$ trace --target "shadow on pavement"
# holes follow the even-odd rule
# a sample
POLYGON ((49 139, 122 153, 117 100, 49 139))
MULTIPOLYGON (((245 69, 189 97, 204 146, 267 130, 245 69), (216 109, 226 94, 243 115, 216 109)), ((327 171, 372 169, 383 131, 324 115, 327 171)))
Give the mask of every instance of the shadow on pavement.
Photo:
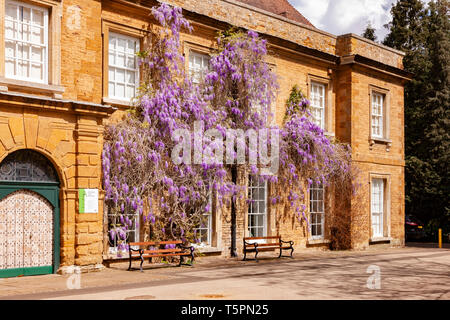
MULTIPOLYGON (((439 248, 439 247, 438 243, 426 242, 406 242, 406 247, 417 248, 439 248)), ((443 243, 442 246, 445 249, 450 249, 450 243, 443 243)))

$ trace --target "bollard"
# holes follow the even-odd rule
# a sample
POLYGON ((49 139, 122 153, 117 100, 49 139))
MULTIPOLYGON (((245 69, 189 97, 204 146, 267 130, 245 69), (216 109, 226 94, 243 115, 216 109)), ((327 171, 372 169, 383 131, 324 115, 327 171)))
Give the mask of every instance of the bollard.
POLYGON ((442 229, 439 229, 439 248, 442 249, 442 229))

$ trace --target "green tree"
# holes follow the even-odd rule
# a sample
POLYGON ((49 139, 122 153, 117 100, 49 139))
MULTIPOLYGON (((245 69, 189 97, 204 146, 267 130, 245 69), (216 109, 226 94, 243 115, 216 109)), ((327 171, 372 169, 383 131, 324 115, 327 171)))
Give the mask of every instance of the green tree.
POLYGON ((449 0, 443 0, 431 1, 427 7, 420 0, 399 0, 391 9, 393 19, 387 26, 389 33, 383 42, 386 45, 405 52, 404 67, 415 75, 413 80, 408 83, 405 88, 405 125, 406 179, 406 214, 412 214, 431 224, 449 229, 450 211, 448 169, 450 151, 449 144, 450 94, 449 90, 450 44, 449 0))
POLYGON ((362 35, 363 37, 372 41, 376 41, 377 39, 376 33, 375 35, 376 30, 371 24, 370 22, 369 22, 363 34, 362 35))

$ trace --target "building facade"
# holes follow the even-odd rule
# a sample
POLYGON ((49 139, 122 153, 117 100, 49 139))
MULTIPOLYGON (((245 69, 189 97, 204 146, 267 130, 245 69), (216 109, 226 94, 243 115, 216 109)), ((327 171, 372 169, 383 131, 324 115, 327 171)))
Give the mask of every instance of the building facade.
MULTIPOLYGON (((0 139, 0 277, 58 272, 69 266, 96 266, 116 257, 114 240, 108 239, 108 226, 111 222, 103 202, 101 159, 104 126, 109 123, 121 120, 139 83, 139 70, 134 53, 145 46, 145 36, 155 23, 150 14, 157 1, 95 0, 0 0, 0 139)), ((350 246, 356 250, 378 244, 404 245, 404 139, 403 86, 411 77, 402 67, 403 53, 351 34, 336 36, 317 29, 286 1, 188 0, 164 1, 181 7, 194 28, 192 34, 182 34, 183 48, 186 59, 186 68, 194 78, 207 67, 218 31, 234 26, 254 30, 268 40, 270 52, 269 62, 278 76, 280 87, 274 112, 278 123, 283 120, 286 100, 292 87, 297 84, 311 101, 316 121, 329 135, 352 145, 352 158, 361 170, 362 193, 366 196, 361 206, 351 201, 347 204, 350 246)), ((281 235, 285 239, 295 241, 296 250, 312 247, 329 248, 332 231, 327 218, 340 200, 320 185, 315 185, 308 196, 311 227, 300 224, 285 205, 271 205, 268 200, 271 189, 269 185, 259 183, 241 172, 239 179, 248 186, 248 197, 255 201, 251 204, 238 203, 237 229, 238 253, 242 253, 242 237, 247 236, 281 235)), ((199 251, 230 256, 231 224, 228 208, 218 208, 212 198, 213 208, 204 225, 198 229, 203 238, 199 251)), ((138 240, 142 233, 136 229, 129 233, 129 239, 138 240)))

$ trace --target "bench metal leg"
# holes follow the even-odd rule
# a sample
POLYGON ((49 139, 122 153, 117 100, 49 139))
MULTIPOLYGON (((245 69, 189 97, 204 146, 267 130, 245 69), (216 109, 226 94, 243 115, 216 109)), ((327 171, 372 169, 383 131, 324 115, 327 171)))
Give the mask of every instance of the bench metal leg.
POLYGON ((129 259, 129 264, 128 271, 132 270, 131 269, 132 262, 131 253, 129 259))
POLYGON ((246 261, 246 257, 247 251, 244 250, 244 256, 243 261, 246 261))
POLYGON ((144 259, 142 255, 140 257, 141 261, 140 266, 140 271, 143 272, 143 267, 144 259))
POLYGON ((180 254, 180 258, 179 265, 177 266, 181 267, 182 265, 183 260, 183 256, 181 255, 180 254))
POLYGON ((280 249, 279 258, 278 256, 279 260, 282 256, 282 252, 283 250, 281 247, 280 249))
POLYGON ((293 255, 294 249, 295 248, 291 247, 291 253, 290 257, 293 258, 293 255))
POLYGON ((256 253, 255 254, 255 258, 256 262, 258 262, 257 255, 258 255, 258 251, 256 247, 255 249, 256 253))
POLYGON ((191 248, 191 266, 193 266, 194 260, 195 259, 194 252, 194 248, 191 248))

